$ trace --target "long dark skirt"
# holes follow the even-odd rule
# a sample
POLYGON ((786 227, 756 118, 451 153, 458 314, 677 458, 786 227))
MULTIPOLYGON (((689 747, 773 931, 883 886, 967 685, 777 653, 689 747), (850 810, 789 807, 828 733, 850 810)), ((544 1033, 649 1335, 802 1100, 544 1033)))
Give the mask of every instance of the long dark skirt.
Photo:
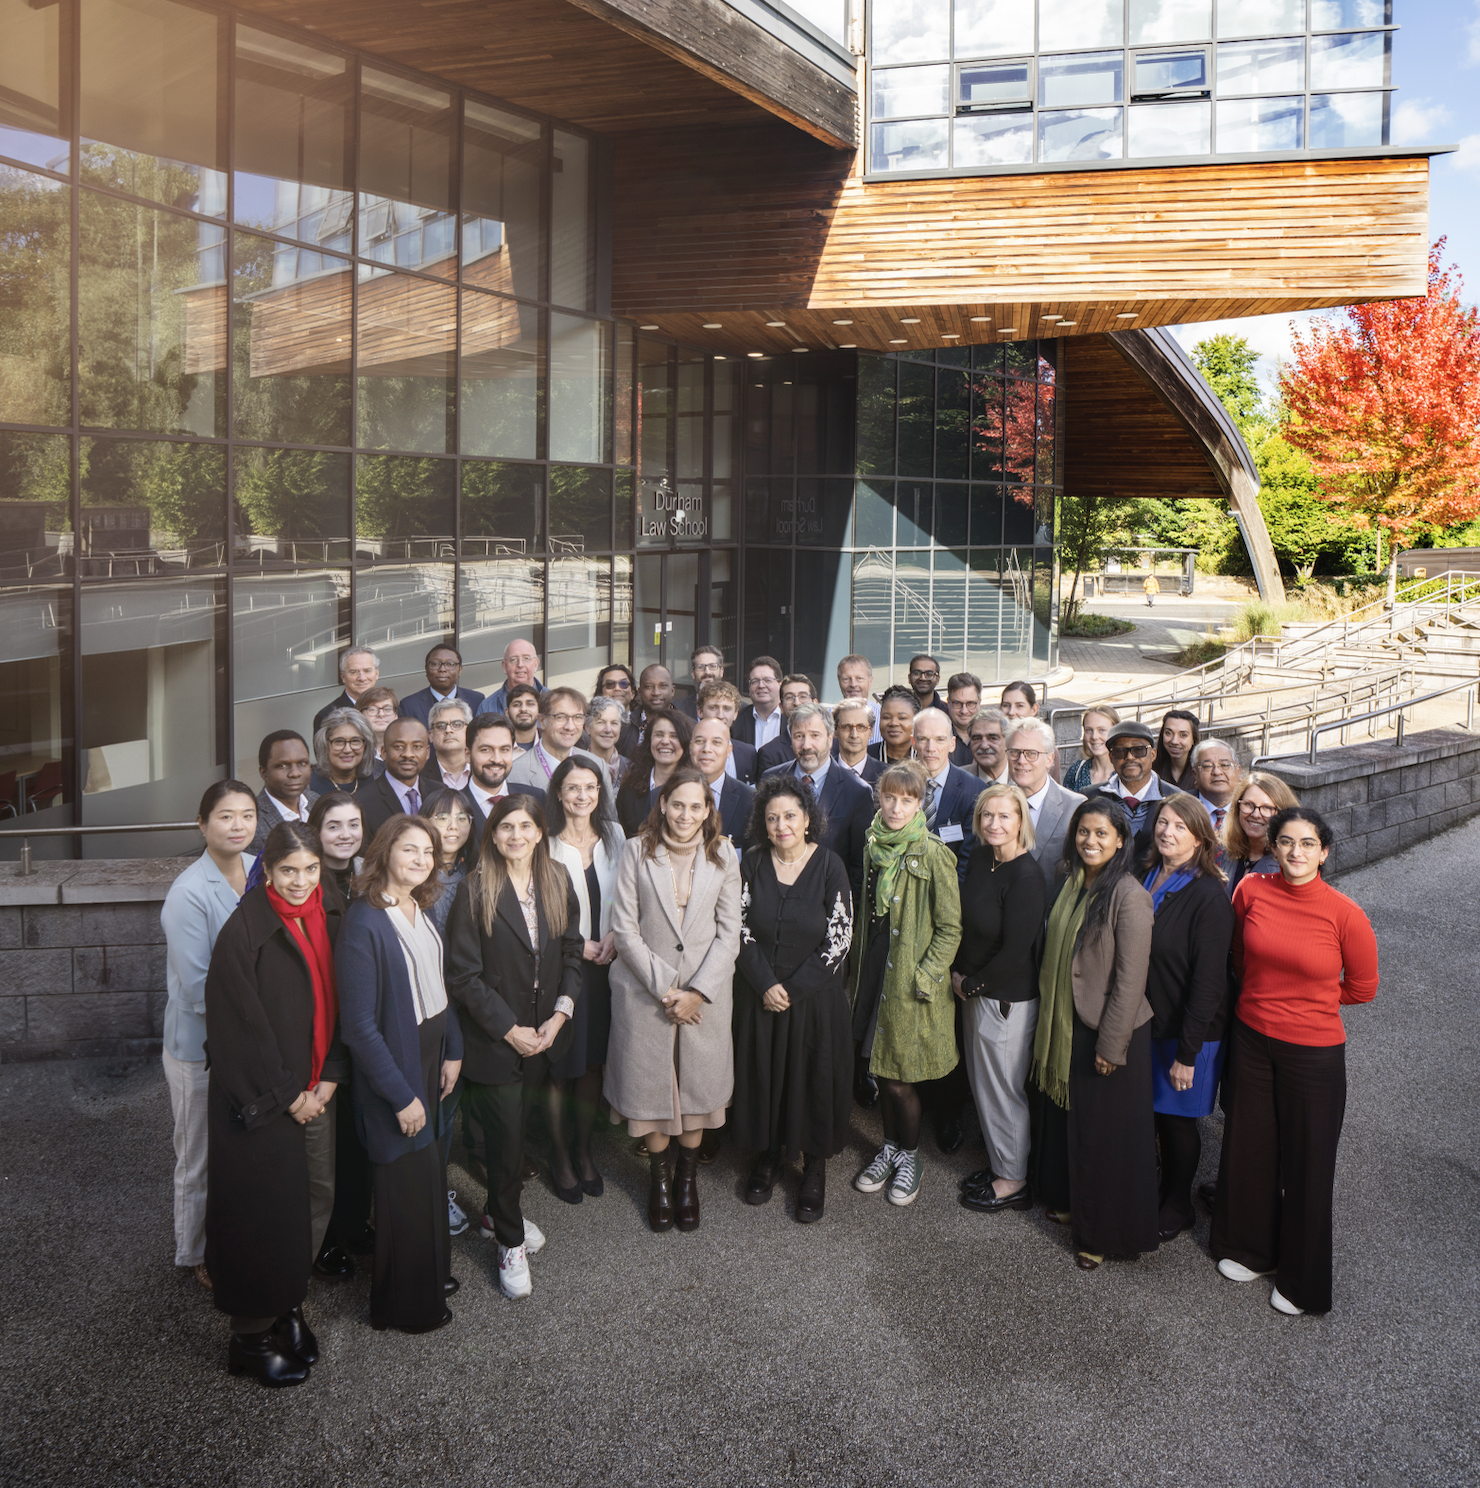
POLYGON ((795 999, 788 1012, 768 1013, 759 995, 740 976, 734 986, 735 1089, 729 1123, 736 1145, 759 1151, 781 1148, 792 1160, 803 1154, 827 1158, 840 1153, 846 1143, 851 1109, 854 1054, 850 1007, 842 978, 827 988, 795 999))
POLYGON ((577 1080, 592 1067, 605 1064, 611 1024, 611 993, 608 967, 586 960, 583 964, 583 990, 576 1003, 570 1043, 560 1058, 551 1060, 550 1076, 558 1080, 577 1080))
MULTIPOLYGON (((375 1237, 370 1321, 377 1328, 395 1328, 409 1332, 427 1331, 438 1326, 447 1310, 444 1283, 451 1273, 446 1171, 441 1142, 435 1140, 389 1164, 374 1165, 375 1237)), ((440 1060, 446 1016, 445 1012, 423 1022, 419 1029, 424 1101, 430 1123, 436 1120, 440 1074, 440 1060)))

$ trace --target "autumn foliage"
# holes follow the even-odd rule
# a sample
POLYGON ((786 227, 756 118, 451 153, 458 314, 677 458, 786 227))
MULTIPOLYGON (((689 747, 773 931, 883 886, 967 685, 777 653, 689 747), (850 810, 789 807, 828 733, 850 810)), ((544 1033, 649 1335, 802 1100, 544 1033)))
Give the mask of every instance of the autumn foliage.
POLYGON ((1376 524, 1400 540, 1423 526, 1448 527, 1480 515, 1480 310, 1461 304, 1462 282, 1453 266, 1441 268, 1442 238, 1430 248, 1426 297, 1350 307, 1338 318, 1313 323, 1308 335, 1294 334, 1291 363, 1281 375, 1280 390, 1289 418, 1282 436, 1311 459, 1320 497, 1344 509, 1358 527, 1376 524))

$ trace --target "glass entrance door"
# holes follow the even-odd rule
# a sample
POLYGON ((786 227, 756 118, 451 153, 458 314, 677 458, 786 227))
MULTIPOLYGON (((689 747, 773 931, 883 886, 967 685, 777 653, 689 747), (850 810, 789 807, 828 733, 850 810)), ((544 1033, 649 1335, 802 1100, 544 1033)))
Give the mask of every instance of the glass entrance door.
POLYGON ((634 632, 634 667, 639 676, 646 665, 660 664, 668 668, 681 688, 689 680, 689 658, 698 641, 699 625, 708 628, 710 606, 700 600, 706 596, 710 554, 694 552, 638 553, 635 563, 634 632))

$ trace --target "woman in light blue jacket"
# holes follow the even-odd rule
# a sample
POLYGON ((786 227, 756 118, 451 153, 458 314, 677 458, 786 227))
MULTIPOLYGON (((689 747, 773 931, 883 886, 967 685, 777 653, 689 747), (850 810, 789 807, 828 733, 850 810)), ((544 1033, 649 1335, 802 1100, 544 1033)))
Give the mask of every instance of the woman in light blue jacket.
POLYGON ((160 913, 167 947, 167 1000, 163 1024, 162 1059, 171 1096, 175 1155, 174 1214, 177 1266, 193 1268, 197 1280, 208 1292, 212 1285, 204 1263, 207 1156, 207 1102, 205 981, 217 936, 243 895, 254 858, 245 851, 256 831, 257 801, 249 785, 230 779, 212 784, 201 800, 197 822, 205 841, 205 852, 173 882, 160 913))

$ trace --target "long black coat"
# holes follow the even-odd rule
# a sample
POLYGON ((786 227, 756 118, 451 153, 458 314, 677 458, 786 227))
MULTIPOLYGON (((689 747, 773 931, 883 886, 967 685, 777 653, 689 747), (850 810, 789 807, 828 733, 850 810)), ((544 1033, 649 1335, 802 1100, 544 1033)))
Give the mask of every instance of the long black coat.
MULTIPOLYGON (((312 1260, 308 1178, 303 1127, 286 1113, 310 1082, 314 1002, 309 964, 259 886, 248 893, 222 928, 212 954, 205 987, 208 1072, 208 1179, 205 1257, 219 1310, 242 1317, 278 1317, 304 1300, 312 1260)), ((320 1078, 337 1082, 349 1076, 348 1055, 336 1029, 320 1078)), ((340 910, 326 899, 325 911, 331 945, 338 935, 340 910)))
POLYGON ((1151 1038, 1178 1040, 1177 1061, 1192 1066, 1203 1044, 1224 1038, 1234 992, 1230 951, 1235 917, 1220 880, 1201 874, 1179 890, 1165 897, 1155 916, 1148 969, 1147 994, 1153 1013, 1151 1038))
MULTIPOLYGON (((470 896, 473 878, 459 883, 449 916, 445 950, 446 980, 449 999, 458 1009, 463 1036, 463 1077, 478 1084, 520 1084, 525 1078, 524 1060, 504 1038, 516 1026, 538 1028, 554 1014, 556 1000, 563 994, 576 1003, 582 994, 584 941, 580 931, 580 904, 567 874, 567 912, 565 933, 551 936, 543 904, 537 900, 539 955, 535 954, 515 890, 506 882, 497 904, 491 933, 485 933, 470 896)), ((558 1060, 573 1037, 573 1023, 568 1019, 545 1055, 558 1060)), ((534 1073, 541 1073, 546 1065, 540 1060, 534 1073)))

